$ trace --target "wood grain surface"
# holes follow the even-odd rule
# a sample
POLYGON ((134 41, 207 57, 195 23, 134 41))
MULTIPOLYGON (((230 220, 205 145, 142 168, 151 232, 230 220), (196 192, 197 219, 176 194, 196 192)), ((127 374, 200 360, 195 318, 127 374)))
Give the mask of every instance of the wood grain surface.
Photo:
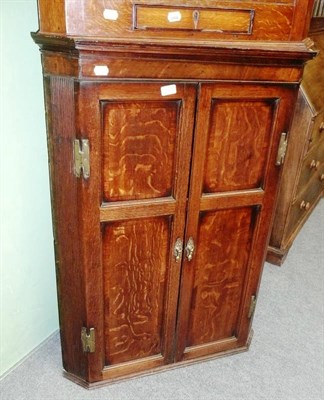
POLYGON ((176 101, 154 101, 129 102, 107 102, 102 104, 103 124, 103 180, 104 184, 103 191, 104 201, 111 201, 141 199, 171 196, 173 186, 176 137, 177 132, 180 102, 176 101))
POLYGON ((251 207, 229 210, 201 213, 197 238, 197 255, 195 263, 192 267, 194 271, 193 291, 187 341, 188 346, 199 345, 219 340, 237 336, 237 327, 242 294, 246 275, 254 228, 253 211, 251 207))
POLYGON ((204 185, 203 192, 209 193, 262 187, 265 171, 265 165, 267 154, 267 150, 270 141, 271 125, 275 108, 275 101, 272 102, 243 99, 228 100, 213 101, 211 106, 210 129, 207 147, 206 163, 204 179, 204 185))
POLYGON ((134 28, 148 30, 156 29, 167 30, 184 30, 217 32, 240 33, 250 33, 252 22, 254 15, 253 11, 248 9, 243 10, 237 9, 210 9, 192 8, 188 7, 184 8, 156 6, 143 6, 135 5, 135 9, 134 28), (176 16, 176 21, 171 22, 174 15, 176 16))
POLYGON ((106 365, 110 365, 158 354, 162 352, 163 332, 163 311, 165 307, 166 281, 169 244, 169 234, 170 226, 168 217, 145 219, 106 224, 103 233, 103 265, 105 321, 105 331, 106 365))

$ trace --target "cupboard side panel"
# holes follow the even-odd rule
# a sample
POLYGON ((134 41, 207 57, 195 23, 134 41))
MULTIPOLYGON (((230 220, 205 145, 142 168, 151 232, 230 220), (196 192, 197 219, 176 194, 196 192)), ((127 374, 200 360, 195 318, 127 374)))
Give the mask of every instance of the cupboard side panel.
POLYGON ((270 246, 279 250, 284 250, 286 246, 286 239, 288 235, 286 235, 287 221, 290 208, 295 195, 301 168, 303 158, 307 149, 309 133, 312 123, 312 113, 306 102, 305 98, 300 90, 299 92, 289 137, 287 150, 284 167, 280 180, 280 185, 278 194, 278 198, 270 240, 270 246))
POLYGON ((48 143, 52 207, 53 228, 54 234, 58 299, 63 362, 64 369, 72 374, 85 378, 87 374, 87 361, 82 351, 80 335, 85 315, 83 300, 83 287, 82 274, 80 270, 80 255, 78 223, 78 204, 77 185, 72 166, 72 140, 75 133, 74 116, 74 80, 58 77, 49 77, 44 80, 48 143))

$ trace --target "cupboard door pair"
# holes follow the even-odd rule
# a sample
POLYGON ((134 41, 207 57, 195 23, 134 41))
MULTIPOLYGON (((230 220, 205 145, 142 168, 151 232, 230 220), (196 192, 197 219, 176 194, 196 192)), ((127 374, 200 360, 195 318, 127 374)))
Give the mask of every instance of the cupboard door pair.
POLYGON ((251 296, 256 294, 271 215, 278 170, 275 164, 275 151, 281 131, 287 128, 286 110, 293 98, 293 91, 276 86, 233 84, 197 84, 177 83, 170 92, 164 83, 107 83, 81 82, 78 92, 78 136, 90 140, 90 179, 80 181, 82 239, 84 246, 82 251, 87 309, 87 326, 96 329, 96 351, 89 354, 89 379, 93 381, 135 373, 177 361, 200 357, 245 346, 249 332, 249 309, 251 296))

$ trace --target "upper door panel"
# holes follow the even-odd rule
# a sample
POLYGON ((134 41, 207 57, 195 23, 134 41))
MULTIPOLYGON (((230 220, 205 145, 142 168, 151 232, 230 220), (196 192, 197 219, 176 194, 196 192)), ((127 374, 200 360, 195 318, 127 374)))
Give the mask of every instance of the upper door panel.
POLYGON ((263 185, 267 153, 270 141, 271 126, 277 100, 254 100, 253 98, 233 99, 226 99, 213 100, 211 105, 209 130, 203 188, 203 193, 211 193, 223 191, 258 188, 263 185))
POLYGON ((104 201, 110 201, 144 199, 167 197, 171 196, 174 188, 175 155, 177 132, 179 121, 181 102, 177 100, 164 101, 160 99, 152 100, 134 100, 130 99, 126 101, 102 101, 103 131, 103 162, 102 166, 103 176, 103 195, 104 201))

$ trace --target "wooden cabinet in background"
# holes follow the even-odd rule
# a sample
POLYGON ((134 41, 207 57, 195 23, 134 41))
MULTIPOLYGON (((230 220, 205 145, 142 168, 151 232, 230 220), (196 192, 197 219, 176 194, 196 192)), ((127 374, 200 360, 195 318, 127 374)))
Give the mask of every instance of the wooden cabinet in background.
POLYGON ((285 145, 304 63, 315 54, 301 41, 306 33, 312 1, 260 3, 245 1, 169 1, 80 1, 50 2, 39 0, 40 31, 32 36, 42 52, 51 179, 63 361, 67 377, 87 387, 174 365, 246 350, 250 342, 252 321, 269 234, 285 145))
POLYGON ((311 36, 319 53, 317 57, 306 65, 292 124, 291 135, 288 146, 285 163, 282 175, 274 222, 271 235, 267 257, 267 261, 279 265, 283 263, 294 240, 316 205, 324 193, 324 25, 322 21, 322 30, 316 25, 318 31, 311 36))

